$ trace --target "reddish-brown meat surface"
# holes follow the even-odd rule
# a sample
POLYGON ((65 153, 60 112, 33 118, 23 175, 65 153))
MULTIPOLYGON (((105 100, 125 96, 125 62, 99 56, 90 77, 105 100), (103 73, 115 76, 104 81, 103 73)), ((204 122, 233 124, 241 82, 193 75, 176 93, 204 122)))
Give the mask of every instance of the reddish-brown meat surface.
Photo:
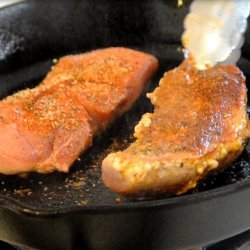
POLYGON ((181 66, 166 73, 160 82, 160 86, 149 96, 155 108, 154 113, 145 114, 135 129, 135 136, 137 140, 123 152, 112 153, 104 160, 102 168, 104 181, 107 186, 119 193, 130 196, 151 196, 157 194, 180 194, 196 186, 197 182, 210 172, 228 166, 242 151, 248 136, 246 104, 246 93, 245 78, 237 67, 220 65, 205 71, 199 71, 190 65, 186 60, 181 66))
POLYGON ((144 53, 124 48, 109 48, 80 55, 68 56, 61 59, 40 85, 33 89, 26 89, 6 98, 0 102, 0 173, 13 174, 35 171, 42 173, 47 173, 56 170, 66 172, 77 157, 92 144, 93 135, 100 132, 105 128, 117 117, 129 109, 145 87, 147 81, 157 69, 158 64, 156 58, 144 53))

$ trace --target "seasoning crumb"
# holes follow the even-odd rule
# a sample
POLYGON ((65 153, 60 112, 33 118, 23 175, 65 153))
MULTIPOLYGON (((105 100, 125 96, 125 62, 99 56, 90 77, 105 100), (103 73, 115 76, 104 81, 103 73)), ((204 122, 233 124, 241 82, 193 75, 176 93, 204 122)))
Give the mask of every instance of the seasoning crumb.
POLYGON ((51 61, 55 64, 58 62, 58 58, 57 60, 56 58, 51 61))
POLYGON ((78 182, 76 182, 72 184, 72 187, 77 189, 83 187, 84 183, 85 182, 80 181, 78 182))
POLYGON ((28 176, 28 174, 26 173, 22 173, 17 175, 21 178, 27 178, 28 176))
POLYGON ((88 200, 79 200, 81 201, 76 201, 77 205, 87 205, 89 203, 88 200))
POLYGON ((37 183, 40 185, 44 184, 40 181, 37 183))
POLYGON ((47 191, 50 189, 47 187, 48 186, 44 187, 44 189, 42 190, 47 191))
POLYGON ((3 181, 0 183, 3 185, 6 183, 3 181))
POLYGON ((116 203, 121 203, 122 199, 119 197, 118 196, 115 200, 116 203))
POLYGON ((183 0, 178 0, 177 3, 177 7, 179 8, 183 7, 184 3, 183 0))
POLYGON ((16 190, 15 188, 14 193, 15 194, 23 196, 27 194, 29 197, 32 193, 32 190, 28 188, 29 189, 22 189, 16 190))

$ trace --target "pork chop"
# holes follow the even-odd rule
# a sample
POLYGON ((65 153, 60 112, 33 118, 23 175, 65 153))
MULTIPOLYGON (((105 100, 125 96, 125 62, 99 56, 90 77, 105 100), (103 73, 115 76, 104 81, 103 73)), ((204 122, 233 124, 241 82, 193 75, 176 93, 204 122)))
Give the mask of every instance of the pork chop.
POLYGON ((83 152, 92 145, 93 136, 99 133, 123 113, 129 109, 141 93, 149 79, 156 70, 158 65, 156 58, 146 53, 124 48, 109 48, 84 54, 64 57, 57 63, 41 84, 32 89, 26 89, 4 99, 0 103, 0 173, 9 174, 16 174, 34 171, 41 173, 48 173, 56 170, 68 173, 70 166, 77 158, 83 152))
POLYGON ((211 172, 229 166, 241 153, 248 137, 247 94, 244 75, 236 66, 219 65, 204 71, 199 71, 193 67, 189 61, 184 61, 180 66, 166 73, 160 81, 159 87, 152 93, 148 95, 154 106, 154 112, 145 114, 135 129, 136 141, 129 146, 125 151, 112 153, 105 158, 102 165, 102 177, 105 184, 115 192, 128 196, 140 197, 166 194, 167 195, 181 194, 195 187, 197 183, 211 172))

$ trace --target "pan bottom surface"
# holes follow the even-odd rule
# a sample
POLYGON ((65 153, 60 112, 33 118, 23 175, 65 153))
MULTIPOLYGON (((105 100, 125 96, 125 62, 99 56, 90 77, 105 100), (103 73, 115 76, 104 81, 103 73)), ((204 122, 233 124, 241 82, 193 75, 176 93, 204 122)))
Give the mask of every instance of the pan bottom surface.
MULTIPOLYGON (((55 173, 44 175, 33 173, 24 178, 16 176, 10 176, 0 175, 0 197, 9 198, 18 202, 25 207, 36 209, 59 209, 74 206, 103 205, 121 203, 127 204, 135 201, 125 198, 113 193, 105 187, 101 179, 101 163, 108 153, 124 149, 134 140, 133 135, 134 127, 145 112, 151 112, 153 109, 150 101, 146 98, 144 93, 131 110, 116 121, 111 127, 95 140, 94 146, 78 158, 72 167, 70 173, 66 174, 60 173, 55 173)), ((232 165, 222 172, 209 176, 206 180, 202 181, 198 187, 187 194, 206 191, 234 183, 240 182, 250 178, 250 167, 249 163, 250 145, 247 145, 246 149, 240 157, 232 165)), ((0 81, 6 83, 0 87, 0 97, 5 96, 23 88, 35 86, 49 70, 52 65, 52 59, 35 64, 23 69, 16 71, 10 75, 0 76, 0 81)), ((168 49, 175 52, 172 56, 169 51, 168 60, 164 60, 165 56, 160 48, 153 54, 158 54, 161 67, 157 75, 153 78, 147 91, 152 91, 158 84, 159 80, 165 71, 172 68, 178 64, 182 57, 182 53, 178 51, 178 45, 173 45, 168 49)), ((242 59, 239 64, 243 71, 249 66, 248 60, 242 59)))

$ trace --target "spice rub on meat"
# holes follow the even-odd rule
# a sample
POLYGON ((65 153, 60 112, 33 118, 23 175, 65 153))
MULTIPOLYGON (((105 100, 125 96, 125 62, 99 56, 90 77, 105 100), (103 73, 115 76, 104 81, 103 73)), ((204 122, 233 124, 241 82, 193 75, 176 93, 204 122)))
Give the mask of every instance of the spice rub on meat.
POLYGON ((145 87, 146 83, 158 67, 157 58, 145 53, 125 48, 108 48, 84 54, 64 57, 57 63, 40 85, 32 89, 26 89, 6 98, 0 102, 0 173, 11 174, 26 173, 32 171, 43 173, 48 173, 56 170, 64 172, 68 171, 72 163, 76 160, 80 153, 86 150, 92 143, 93 135, 99 133, 109 125, 117 117, 129 109, 145 87))
POLYGON ((166 73, 160 81, 159 87, 152 93, 148 95, 154 106, 154 112, 145 114, 135 129, 136 141, 129 146, 125 151, 110 154, 104 159, 102 167, 102 177, 106 185, 114 191, 124 195, 138 197, 167 194, 171 195, 183 193, 196 186, 198 181, 202 179, 210 172, 226 167, 240 155, 248 137, 247 96, 244 76, 238 68, 234 66, 219 65, 205 71, 199 71, 193 67, 189 61, 184 61, 180 66, 166 73))

